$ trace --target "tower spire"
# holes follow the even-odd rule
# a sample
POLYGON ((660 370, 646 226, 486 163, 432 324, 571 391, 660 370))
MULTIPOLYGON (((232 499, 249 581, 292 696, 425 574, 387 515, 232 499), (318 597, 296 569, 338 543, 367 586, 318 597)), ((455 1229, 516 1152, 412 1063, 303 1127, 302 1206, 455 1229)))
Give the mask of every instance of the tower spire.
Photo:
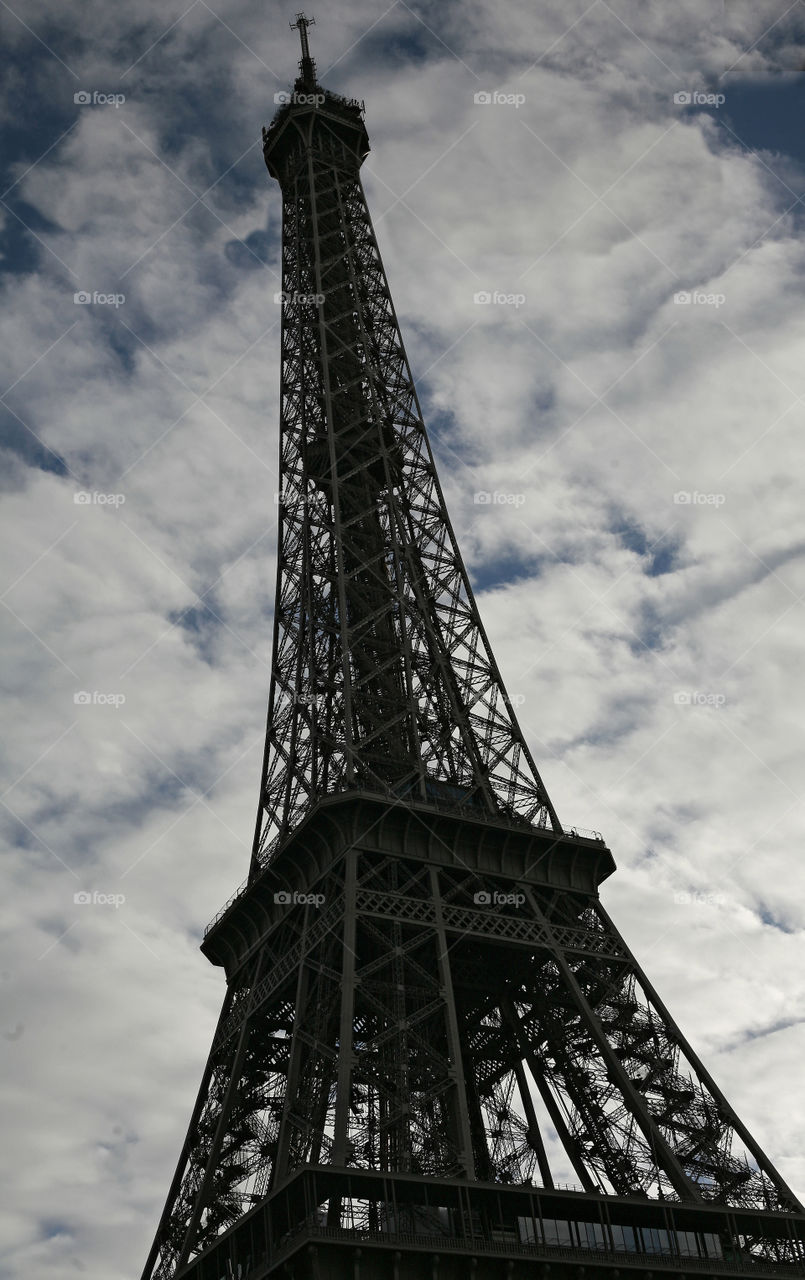
POLYGON ((316 81, 316 70, 315 63, 310 54, 308 34, 308 28, 315 24, 315 18, 307 18, 304 12, 299 12, 295 23, 289 24, 292 30, 299 30, 302 50, 302 55, 299 65, 301 80, 306 84, 314 85, 316 81))

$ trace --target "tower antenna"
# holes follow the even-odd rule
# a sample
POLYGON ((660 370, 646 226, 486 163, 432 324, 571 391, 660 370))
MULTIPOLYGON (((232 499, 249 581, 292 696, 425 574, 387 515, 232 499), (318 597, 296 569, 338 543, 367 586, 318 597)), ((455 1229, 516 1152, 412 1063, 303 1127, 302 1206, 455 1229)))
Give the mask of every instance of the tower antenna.
POLYGON ((316 84, 316 70, 315 63, 310 54, 308 34, 308 28, 316 23, 314 18, 308 18, 301 12, 296 14, 297 22, 289 24, 292 30, 299 30, 302 50, 302 57, 299 64, 300 74, 302 81, 309 84, 316 84))

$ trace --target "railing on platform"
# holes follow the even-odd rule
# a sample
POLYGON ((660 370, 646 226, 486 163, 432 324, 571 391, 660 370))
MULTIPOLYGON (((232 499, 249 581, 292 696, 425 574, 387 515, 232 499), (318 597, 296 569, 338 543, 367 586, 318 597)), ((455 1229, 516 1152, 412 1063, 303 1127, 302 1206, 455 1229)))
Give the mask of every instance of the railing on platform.
POLYGON ((410 1233, 374 1232, 326 1226, 315 1222, 309 1222, 291 1236, 287 1237, 272 1254, 271 1261, 274 1265, 296 1249, 304 1239, 318 1239, 360 1245, 376 1244, 407 1248, 465 1252, 567 1262, 579 1265, 585 1262, 616 1266, 645 1267, 648 1272, 662 1268, 669 1268, 678 1274, 693 1271, 709 1274, 744 1272, 752 1275, 789 1276, 805 1274, 805 1263, 786 1263, 768 1262, 747 1253, 736 1251, 732 1258, 690 1255, 680 1252, 644 1252, 541 1244, 508 1239, 463 1238, 437 1234, 427 1235, 410 1233))
MULTIPOLYGON (((575 826, 562 826, 561 833, 546 827, 541 828, 535 827, 524 819, 519 820, 504 814, 493 814, 471 810, 469 805, 449 802, 432 796, 427 799, 402 797, 394 793, 351 791, 333 793, 340 797, 347 795, 385 800, 394 806, 414 805, 419 809, 426 809, 455 816, 461 816, 494 826, 503 826, 526 833, 530 831, 541 834, 552 835, 558 839, 585 839, 604 844, 603 835, 598 831, 575 826)), ((205 938, 241 896, 245 894, 255 876, 250 875, 242 882, 208 924, 204 931, 205 938)), ((278 833, 263 851, 260 860, 262 870, 269 866, 282 841, 278 833)), ((290 838, 290 833, 284 839, 290 838)))

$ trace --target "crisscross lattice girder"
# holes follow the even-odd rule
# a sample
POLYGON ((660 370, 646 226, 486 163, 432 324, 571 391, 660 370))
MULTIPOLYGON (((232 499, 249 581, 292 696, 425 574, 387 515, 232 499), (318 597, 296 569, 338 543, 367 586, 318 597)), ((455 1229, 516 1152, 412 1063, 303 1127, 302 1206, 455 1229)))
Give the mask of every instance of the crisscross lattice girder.
POLYGON ((359 106, 317 90, 321 103, 284 106, 264 139, 267 162, 283 188, 283 285, 279 560, 267 749, 254 860, 263 862, 272 839, 293 829, 317 797, 353 787, 442 799, 558 828, 555 815, 514 715, 488 644, 448 518, 360 180, 359 167, 368 145, 359 106))
MULTIPOLYGON (((378 850, 390 820, 376 800, 358 845, 346 832, 329 868, 300 895, 270 892, 299 854, 294 838, 217 930, 250 960, 231 960, 230 992, 147 1275, 166 1280, 305 1167, 371 1171, 509 1187, 554 1186, 557 1140, 583 1188, 611 1199, 639 1196, 704 1212, 712 1204, 764 1212, 754 1238, 734 1242, 746 1261, 801 1262, 803 1244, 781 1242, 771 1219, 782 1213, 802 1222, 797 1201, 696 1057, 594 895, 484 874, 457 863, 436 867, 408 829, 408 856, 378 850)), ((381 1233, 387 1205, 370 1206, 367 1228, 381 1233)), ((328 1207, 330 1226, 341 1227, 343 1207, 336 1197, 328 1207)))

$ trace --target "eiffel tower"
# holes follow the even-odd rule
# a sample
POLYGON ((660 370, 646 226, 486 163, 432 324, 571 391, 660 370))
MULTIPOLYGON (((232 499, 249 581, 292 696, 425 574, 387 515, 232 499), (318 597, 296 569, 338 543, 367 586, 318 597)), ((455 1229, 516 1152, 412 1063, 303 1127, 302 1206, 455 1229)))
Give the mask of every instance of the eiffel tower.
POLYGON ((268 722, 255 840, 248 879, 208 927, 201 950, 226 972, 227 992, 186 1138, 143 1280, 466 1280, 651 1276, 805 1275, 805 1212, 692 1049, 602 906, 597 890, 616 865, 600 834, 562 827, 522 735, 486 637, 447 513, 359 175, 369 147, 362 104, 321 88, 308 45, 309 19, 297 15, 302 51, 298 79, 264 135, 264 160, 283 197, 279 557, 268 722), (557 1182, 557 1168, 573 1168, 577 1186, 557 1182))

